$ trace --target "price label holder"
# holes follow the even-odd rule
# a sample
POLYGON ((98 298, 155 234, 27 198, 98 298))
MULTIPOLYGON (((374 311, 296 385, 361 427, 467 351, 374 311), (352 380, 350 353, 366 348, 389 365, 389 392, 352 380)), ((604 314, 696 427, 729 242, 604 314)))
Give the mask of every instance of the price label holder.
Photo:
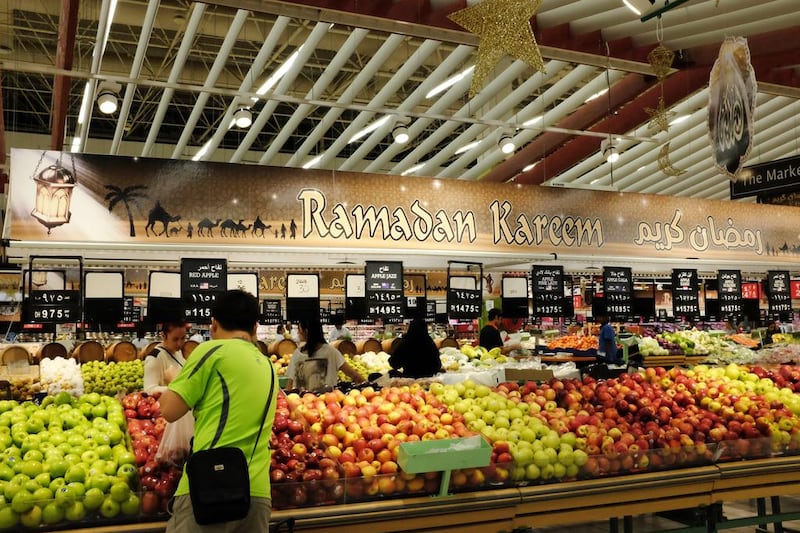
POLYGON ((281 302, 279 299, 264 299, 261 304, 261 319, 264 324, 280 324, 283 320, 281 302))
POLYGON ((38 262, 45 260, 73 261, 77 263, 78 271, 77 285, 81 285, 83 281, 83 260, 81 256, 39 256, 31 255, 29 258, 28 275, 23 284, 23 298, 27 310, 25 320, 34 324, 76 324, 76 333, 80 333, 83 311, 83 290, 67 290, 66 279, 66 271, 61 279, 61 283, 55 288, 38 284, 40 274, 44 273, 44 279, 48 279, 48 271, 34 266, 38 262))
POLYGON ((418 317, 428 320, 427 313, 427 274, 417 273, 411 274, 404 274, 404 292, 406 295, 406 315, 411 318, 418 317))
POLYGON ((633 293, 632 272, 630 267, 603 267, 603 277, 604 291, 606 306, 606 311, 610 319, 615 320, 626 320, 633 315, 633 293))
POLYGON ((721 318, 726 318, 732 315, 737 316, 741 314, 743 309, 741 283, 741 272, 738 270, 718 270, 718 287, 719 309, 721 318))
POLYGON ((773 316, 777 315, 784 318, 792 312, 790 285, 791 285, 789 271, 768 271, 768 302, 769 314, 773 316))
POLYGON ((482 263, 455 261, 448 261, 447 276, 446 307, 448 318, 458 320, 473 320, 479 318, 482 312, 482 284, 484 280, 482 263), (451 272, 455 264, 462 272, 458 274, 451 272))
POLYGON ((96 325, 102 329, 113 328, 119 323, 123 322, 124 312, 124 271, 87 271, 84 275, 84 321, 92 325, 96 325))
POLYGON ((348 319, 362 320, 366 318, 367 314, 365 279, 365 274, 346 274, 345 279, 345 318, 348 319))
POLYGON ((403 264, 399 261, 366 261, 365 266, 365 292, 368 317, 380 318, 390 322, 400 320, 405 316, 405 308, 403 270, 403 264))
POLYGON ((510 318, 520 318, 527 319, 529 316, 528 301, 528 279, 524 276, 515 276, 503 275, 501 283, 501 297, 503 316, 510 318))
POLYGON ((318 317, 320 306, 319 274, 297 273, 288 273, 286 280, 286 310, 287 320, 295 322, 302 319, 307 319, 311 317, 318 317))
POLYGON ((673 317, 683 316, 695 320, 700 318, 698 273, 696 269, 672 269, 672 278, 673 317))
POLYGON ((547 317, 562 317, 566 316, 564 289, 564 275, 562 266, 534 266, 531 273, 533 296, 533 315, 540 318, 547 317))
POLYGON ((181 272, 180 276, 181 298, 184 319, 190 322, 205 324, 210 324, 212 309, 217 297, 227 290, 228 284, 226 259, 213 258, 209 259, 191 258, 183 258, 181 262, 181 272))

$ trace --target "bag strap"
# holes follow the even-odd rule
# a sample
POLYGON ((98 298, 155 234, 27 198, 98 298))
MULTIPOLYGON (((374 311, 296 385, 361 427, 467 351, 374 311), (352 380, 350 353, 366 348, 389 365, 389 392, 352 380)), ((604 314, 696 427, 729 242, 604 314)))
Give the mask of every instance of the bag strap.
POLYGON ((270 361, 268 364, 270 368, 269 372, 271 379, 270 388, 264 410, 258 434, 257 435, 248 465, 251 462, 255 453, 260 436, 263 430, 263 426, 271 404, 271 400, 274 392, 276 377, 274 367, 270 361))

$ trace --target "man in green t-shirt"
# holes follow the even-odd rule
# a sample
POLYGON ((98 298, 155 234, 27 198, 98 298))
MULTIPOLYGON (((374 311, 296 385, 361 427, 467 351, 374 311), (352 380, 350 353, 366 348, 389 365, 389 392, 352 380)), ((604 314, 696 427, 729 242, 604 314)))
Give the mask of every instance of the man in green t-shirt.
POLYGON ((219 297, 214 304, 210 331, 212 340, 198 346, 160 400, 162 414, 170 422, 174 422, 191 409, 195 418, 194 451, 220 447, 239 447, 249 462, 251 504, 248 516, 236 522, 201 526, 196 523, 189 494, 188 480, 184 472, 176 491, 172 515, 166 528, 170 532, 236 531, 246 533, 268 531, 271 508, 269 476, 270 459, 269 440, 273 424, 278 387, 270 386, 277 378, 270 360, 262 355, 254 344, 259 310, 257 298, 241 290, 232 290, 219 297), (262 429, 261 421, 267 401, 270 405, 262 429), (274 391, 271 398, 267 398, 269 390, 274 391))

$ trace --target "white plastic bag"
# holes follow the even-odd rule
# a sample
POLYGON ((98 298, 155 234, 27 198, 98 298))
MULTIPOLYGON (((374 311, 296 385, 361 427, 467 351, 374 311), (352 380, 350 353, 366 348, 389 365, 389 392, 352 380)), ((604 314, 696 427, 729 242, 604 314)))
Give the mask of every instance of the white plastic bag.
POLYGON ((163 464, 174 465, 181 468, 191 452, 191 442, 194 432, 194 420, 192 412, 190 411, 176 421, 168 424, 165 429, 155 457, 156 461, 163 464))

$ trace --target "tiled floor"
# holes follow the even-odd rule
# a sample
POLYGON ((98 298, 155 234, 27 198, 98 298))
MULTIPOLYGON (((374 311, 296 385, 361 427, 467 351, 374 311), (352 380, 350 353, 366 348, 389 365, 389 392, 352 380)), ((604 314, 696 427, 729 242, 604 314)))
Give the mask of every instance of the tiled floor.
MULTIPOLYGON (((662 516, 650 515, 641 515, 633 518, 633 533, 645 533, 685 527, 693 524, 685 524, 662 516)), ((609 525, 608 521, 602 521, 534 529, 534 533, 609 533, 609 525)), ((723 511, 724 517, 729 520, 757 516, 756 500, 747 500, 728 503, 724 504, 723 511)), ((781 497, 781 512, 800 512, 800 498, 781 497)), ((775 532, 774 525, 770 524, 766 530, 760 530, 753 526, 741 527, 718 530, 731 533, 754 533, 760 531, 775 532)), ((783 522, 785 533, 800 532, 800 521, 783 522)), ((619 521, 619 531, 623 532, 622 520, 619 521)), ((766 504, 767 512, 771 510, 769 500, 766 504)))

